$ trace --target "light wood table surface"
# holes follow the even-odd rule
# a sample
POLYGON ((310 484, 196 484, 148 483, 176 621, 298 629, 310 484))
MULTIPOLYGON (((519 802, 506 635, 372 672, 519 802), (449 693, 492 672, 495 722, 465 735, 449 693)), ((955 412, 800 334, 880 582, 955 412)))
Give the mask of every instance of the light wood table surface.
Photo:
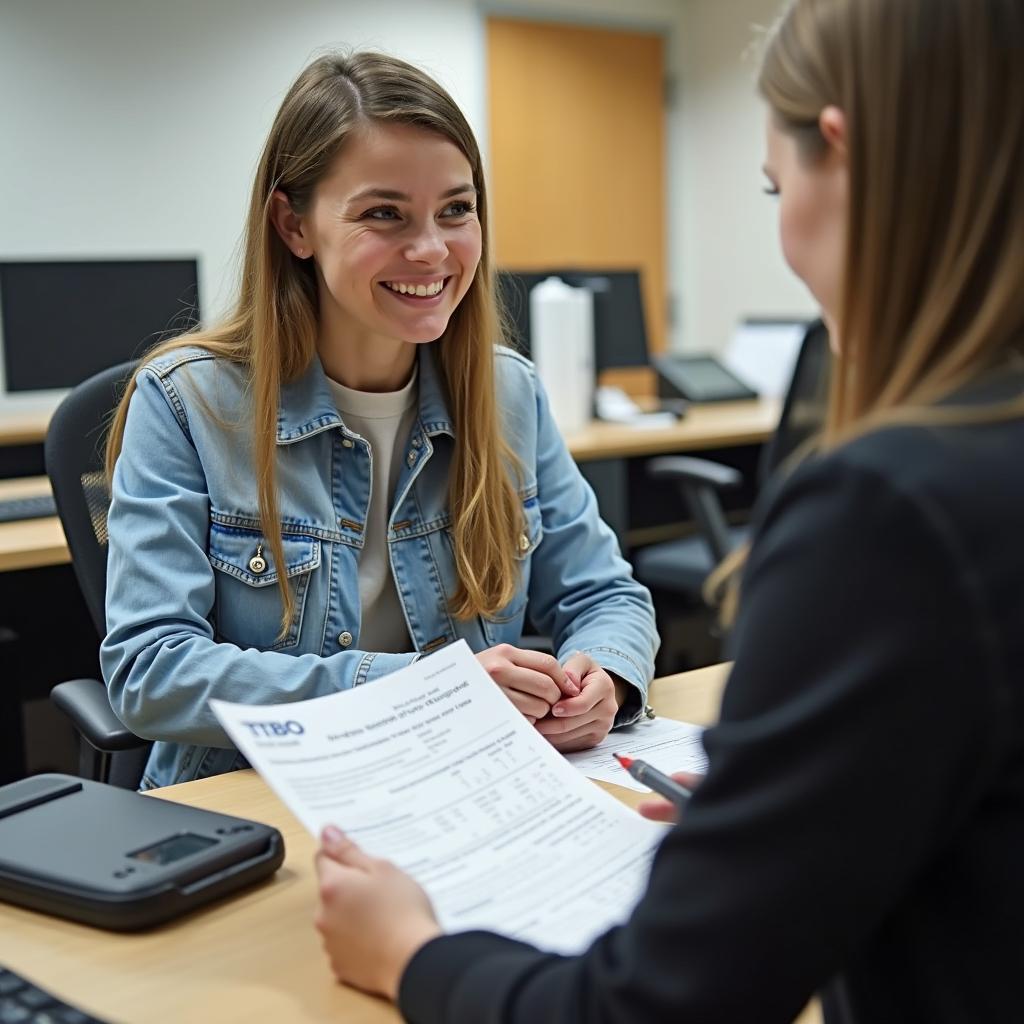
MULTIPOLYGON (((68 563, 70 557, 64 532, 57 516, 0 523, 0 572, 68 563)), ((0 480, 0 499, 32 496, 50 492, 50 485, 46 476, 0 480)))
POLYGON ((638 457, 677 452, 688 452, 761 443, 771 437, 777 427, 782 404, 777 398, 691 405, 685 417, 671 426, 645 427, 594 421, 582 430, 568 435, 565 440, 573 457, 578 463, 601 459, 638 457))
POLYGON ((46 410, 23 410, 15 412, 7 412, 0 414, 0 446, 29 445, 43 443, 54 409, 46 410))
MULTIPOLYGON (((392 1024, 400 1018, 392 1006, 334 983, 312 924, 315 896, 313 861, 315 841, 254 773, 246 771, 163 789, 154 795, 217 811, 253 818, 276 826, 285 837, 286 862, 270 882, 152 932, 133 935, 113 934, 0 904, 0 963, 100 1017, 125 1024, 177 1024, 212 1021, 222 1024, 392 1024)), ((660 715, 705 724, 715 720, 728 666, 716 666, 659 680, 652 686, 652 700, 660 715)), ((604 788, 633 806, 643 795, 607 784, 604 788)), ((814 1004, 802 1016, 798 1024, 821 1024, 814 1004)))

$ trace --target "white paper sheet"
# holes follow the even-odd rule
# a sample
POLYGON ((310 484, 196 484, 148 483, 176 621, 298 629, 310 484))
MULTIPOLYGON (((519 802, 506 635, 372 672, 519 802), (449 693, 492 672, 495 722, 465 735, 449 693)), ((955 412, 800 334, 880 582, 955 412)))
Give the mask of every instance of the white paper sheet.
POLYGON ((668 774, 679 771, 703 774, 707 768, 707 760, 702 743, 703 728, 687 723, 657 718, 652 720, 643 718, 636 724, 613 731, 597 746, 592 749, 568 755, 567 760, 579 771, 591 778, 611 782, 636 791, 650 792, 649 788, 633 779, 612 756, 616 752, 640 759, 668 774))
POLYGON ((644 889, 654 849, 664 833, 663 827, 645 820, 587 781, 530 726, 489 678, 463 641, 372 684, 309 701, 271 706, 240 705, 211 700, 211 707, 246 758, 312 833, 335 823, 368 851, 392 860, 423 884, 446 931, 490 928, 556 952, 579 952, 607 928, 626 919, 644 889))

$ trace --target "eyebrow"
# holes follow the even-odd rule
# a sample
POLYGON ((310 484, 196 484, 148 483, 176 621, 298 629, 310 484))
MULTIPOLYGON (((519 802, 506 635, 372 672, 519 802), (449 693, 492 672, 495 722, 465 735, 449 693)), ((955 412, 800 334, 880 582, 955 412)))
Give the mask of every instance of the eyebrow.
MULTIPOLYGON (((372 198, 397 201, 412 202, 412 197, 405 193, 393 190, 377 188, 369 188, 349 198, 350 203, 372 198)), ((461 184, 442 193, 439 198, 446 199, 458 195, 468 193, 477 194, 477 188, 471 184, 461 184)))

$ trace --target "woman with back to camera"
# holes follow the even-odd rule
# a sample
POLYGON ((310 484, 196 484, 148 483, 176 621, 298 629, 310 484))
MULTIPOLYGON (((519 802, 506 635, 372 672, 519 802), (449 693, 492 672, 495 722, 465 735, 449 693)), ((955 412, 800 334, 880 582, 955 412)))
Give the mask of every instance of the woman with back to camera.
POLYGON ((562 752, 588 747, 642 713, 657 643, 649 594, 634 580, 557 430, 529 361, 493 343, 501 337, 492 289, 484 177, 476 139, 456 104, 436 82, 401 60, 366 53, 318 59, 302 73, 283 100, 259 163, 249 210, 239 301, 225 324, 168 342, 151 353, 120 405, 107 445, 112 484, 106 637, 100 653, 114 711, 138 735, 157 740, 143 780, 144 788, 195 779, 245 765, 207 706, 210 697, 245 703, 287 702, 370 682, 462 637, 515 706, 562 752), (551 636, 559 658, 518 647, 527 601, 533 625, 551 636))
MULTIPOLYGON (((626 924, 603 935, 580 957, 559 957, 489 933, 441 936, 425 896, 411 880, 328 829, 318 859, 322 897, 317 922, 337 977, 396 999, 414 1022, 585 1022, 780 1022, 791 1022, 814 992, 821 992, 828 1024, 1007 1022, 1019 1019, 1024 961, 1024 543, 1024 287, 1024 6, 1017 0, 794 0, 769 38, 759 83, 768 107, 766 176, 779 196, 782 250, 826 311, 837 348, 829 420, 821 446, 763 497, 740 587, 734 664, 717 726, 706 733, 709 771, 655 859, 647 893, 626 924)), ((667 808, 655 803, 647 815, 668 818, 667 808)))

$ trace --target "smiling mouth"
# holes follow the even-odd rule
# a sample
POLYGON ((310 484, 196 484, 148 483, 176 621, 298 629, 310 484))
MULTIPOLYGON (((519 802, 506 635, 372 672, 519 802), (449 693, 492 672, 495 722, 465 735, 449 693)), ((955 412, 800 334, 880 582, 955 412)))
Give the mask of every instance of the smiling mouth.
POLYGON ((451 278, 447 277, 428 282, 405 282, 387 281, 381 282, 382 286, 394 294, 409 298, 435 298, 444 290, 451 278))

